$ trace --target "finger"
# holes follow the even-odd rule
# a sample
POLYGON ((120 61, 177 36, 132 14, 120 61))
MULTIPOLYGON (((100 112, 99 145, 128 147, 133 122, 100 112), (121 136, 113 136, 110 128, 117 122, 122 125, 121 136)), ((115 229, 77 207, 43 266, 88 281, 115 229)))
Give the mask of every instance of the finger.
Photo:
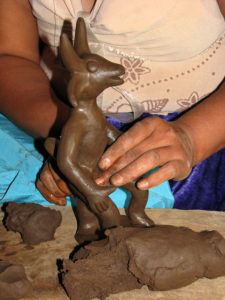
POLYGON ((67 202, 66 198, 64 197, 56 197, 52 194, 49 191, 39 179, 36 184, 37 188, 43 196, 48 202, 56 204, 61 206, 65 206, 67 202))
POLYGON ((98 186, 103 186, 105 187, 109 185, 110 184, 110 180, 109 182, 111 176, 113 173, 112 174, 111 169, 108 170, 102 173, 99 177, 95 179, 96 184, 100 185, 98 186))
POLYGON ((60 190, 54 179, 52 175, 52 173, 49 168, 48 165, 45 165, 45 166, 40 174, 39 178, 41 182, 45 185, 46 189, 48 189, 49 193, 55 195, 55 197, 64 197, 67 195, 62 191, 60 190))
POLYGON ((145 153, 155 148, 161 147, 164 146, 165 142, 162 142, 162 138, 161 140, 159 140, 152 135, 144 140, 135 147, 131 149, 128 151, 116 161, 115 161, 113 165, 106 170, 96 179, 96 183, 99 185, 103 186, 107 186, 108 185, 110 181, 110 177, 114 174, 118 172, 134 161, 139 157, 145 153))
POLYGON ((184 170, 180 171, 182 165, 183 167, 184 163, 185 162, 177 160, 179 161, 171 161, 167 163, 161 167, 159 169, 148 175, 137 183, 137 187, 142 190, 144 190, 155 187, 163 183, 164 182, 173 179, 174 181, 178 174, 182 173, 182 177, 180 174, 180 179, 184 179, 185 178, 189 175, 190 171, 191 170, 184 170))
POLYGON ((60 178, 58 174, 55 171, 51 164, 48 165, 54 179, 57 185, 61 191, 65 194, 69 196, 72 195, 72 194, 66 182, 60 178))
MULTIPOLYGON (((134 147, 130 149, 116 160, 112 165, 108 168, 96 179, 96 183, 99 185, 105 186, 109 184, 109 178, 114 174, 118 172, 140 156, 146 152, 157 148, 163 148, 161 147, 171 146, 177 143, 176 139, 177 139, 173 131, 170 127, 168 128, 166 127, 167 128, 163 130, 164 134, 155 130, 153 130, 150 136, 148 135, 147 137, 134 147)), ((156 122, 151 122, 154 123, 156 122)), ((165 127, 165 123, 164 126, 165 127)))
POLYGON ((103 155, 99 163, 99 167, 104 170, 108 168, 121 156, 129 150, 134 147, 138 144, 148 136, 150 135, 153 129, 150 121, 145 119, 139 122, 135 123, 133 127, 132 127, 126 132, 119 137, 109 148, 103 155), (146 126, 148 126, 148 127, 146 131, 146 126))
POLYGON ((111 181, 113 185, 118 186, 126 185, 125 184, 138 178, 147 172, 159 166, 163 165, 169 161, 175 159, 176 155, 177 154, 173 151, 173 147, 168 146, 170 147, 164 147, 152 150, 146 152, 137 159, 127 166, 111 177, 110 181, 111 181))

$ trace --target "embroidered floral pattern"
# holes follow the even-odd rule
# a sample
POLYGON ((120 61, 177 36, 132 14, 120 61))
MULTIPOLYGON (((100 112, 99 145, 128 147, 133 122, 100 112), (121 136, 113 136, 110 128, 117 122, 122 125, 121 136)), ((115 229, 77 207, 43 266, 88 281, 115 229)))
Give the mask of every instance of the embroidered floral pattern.
POLYGON ((142 104, 144 104, 145 111, 152 113, 160 113, 166 105, 169 99, 160 99, 156 100, 148 100, 142 101, 142 104))
POLYGON ((195 92, 192 92, 190 96, 186 99, 181 99, 177 100, 177 104, 181 106, 181 108, 177 110, 179 112, 185 110, 189 108, 199 101, 200 100, 199 97, 198 93, 194 91, 195 92))
MULTIPOLYGON (((125 74, 123 78, 126 83, 120 88, 131 95, 131 99, 124 93, 117 93, 113 89, 111 94, 108 89, 107 97, 104 101, 104 111, 111 113, 124 113, 133 111, 137 112, 144 111, 157 114, 175 112, 181 112, 187 110, 202 99, 209 95, 209 93, 215 89, 221 81, 221 75, 224 70, 222 63, 220 65, 222 52, 225 46, 225 33, 224 35, 213 44, 206 52, 195 58, 189 63, 178 62, 174 64, 175 67, 168 68, 162 64, 155 63, 136 56, 128 56, 120 53, 122 57, 118 57, 117 63, 121 63, 125 68, 125 74), (195 81, 199 76, 202 78, 201 82, 195 81), (214 67, 219 63, 219 68, 214 67), (191 91, 192 81, 194 84, 191 91), (208 79, 210 75, 212 80, 208 79), (216 56, 218 51, 218 59, 216 56), (133 102, 136 101, 137 105, 133 102), (134 101, 129 101, 133 99, 134 101)), ((114 53, 119 55, 117 52, 114 53)))
MULTIPOLYGON (((169 99, 165 99, 167 98, 163 99, 149 100, 146 100, 141 102, 144 106, 144 111, 151 113, 160 113, 166 105, 168 103, 169 99)), ((122 103, 118 101, 118 104, 116 101, 112 103, 112 105, 107 110, 108 112, 113 110, 114 108, 114 112, 119 113, 124 111, 124 108, 126 111, 126 107, 129 111, 131 107, 132 106, 128 103, 122 103)))
POLYGON ((130 104, 123 103, 123 104, 118 105, 116 109, 116 113, 118 113, 122 112, 125 107, 129 108, 130 109, 131 108, 130 104))
POLYGON ((120 62, 125 68, 125 73, 123 77, 124 82, 129 81, 133 84, 136 85, 138 84, 140 80, 140 76, 151 72, 151 69, 143 66, 144 61, 143 61, 139 59, 134 59, 126 57, 122 57, 120 62))

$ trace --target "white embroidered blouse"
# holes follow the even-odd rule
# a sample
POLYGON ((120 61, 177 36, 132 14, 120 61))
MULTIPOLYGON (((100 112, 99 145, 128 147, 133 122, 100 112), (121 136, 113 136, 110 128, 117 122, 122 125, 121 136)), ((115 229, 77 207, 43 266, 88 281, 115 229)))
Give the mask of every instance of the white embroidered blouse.
POLYGON ((61 31, 64 20, 70 20, 74 29, 78 16, 84 17, 87 25, 89 45, 92 51, 123 65, 127 69, 124 78, 125 82, 122 86, 108 89, 99 97, 98 102, 104 112, 108 114, 114 113, 134 112, 134 117, 138 116, 144 111, 157 114, 166 114, 173 112, 185 110, 205 97, 215 89, 223 79, 225 74, 225 21, 220 11, 216 0, 122 0, 97 0, 91 12, 87 13, 83 11, 81 0, 30 0, 34 15, 37 19, 40 37, 52 50, 47 54, 49 62, 45 64, 46 58, 42 60, 42 67, 50 78, 61 68, 56 58, 61 31))

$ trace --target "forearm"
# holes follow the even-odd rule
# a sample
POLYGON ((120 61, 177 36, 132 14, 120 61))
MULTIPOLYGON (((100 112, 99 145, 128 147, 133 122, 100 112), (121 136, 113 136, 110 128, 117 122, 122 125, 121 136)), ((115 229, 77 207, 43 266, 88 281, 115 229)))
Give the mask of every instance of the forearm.
POLYGON ((49 80, 41 69, 39 65, 29 60, 14 56, 0 56, 0 112, 3 114, 23 130, 34 137, 44 137, 48 136, 50 132, 53 134, 59 131, 67 118, 68 108, 65 104, 56 97, 50 86, 49 80))
POLYGON ((185 114, 173 123, 177 125, 183 129, 189 136, 193 146, 193 166, 197 164, 211 155, 216 152, 225 147, 225 81, 219 88, 219 89, 212 94, 212 95, 185 114))

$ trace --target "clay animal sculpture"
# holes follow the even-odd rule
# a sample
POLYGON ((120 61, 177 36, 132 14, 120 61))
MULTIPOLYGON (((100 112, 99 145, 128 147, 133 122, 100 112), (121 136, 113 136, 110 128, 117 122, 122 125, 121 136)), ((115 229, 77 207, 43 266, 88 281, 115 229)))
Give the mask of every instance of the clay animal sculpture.
MULTIPOLYGON (((124 81, 119 77, 125 73, 123 66, 111 62, 98 55, 91 53, 87 39, 86 26, 83 19, 79 17, 76 27, 74 47, 66 34, 62 34, 60 44, 60 53, 64 65, 71 75, 68 85, 67 93, 71 108, 69 117, 62 130, 60 138, 58 141, 48 138, 45 144, 48 151, 52 155, 56 152, 56 161, 59 169, 68 181, 72 192, 76 196, 77 202, 78 230, 76 234, 76 239, 80 241, 86 239, 91 239, 95 237, 98 230, 120 225, 120 216, 119 211, 108 195, 114 191, 116 187, 110 186, 104 187, 96 185, 95 180, 99 174, 98 163, 105 149, 115 141, 121 133, 106 120, 102 110, 97 106, 96 98, 103 90, 111 86, 121 85, 124 81)), ((141 191, 136 188, 135 181, 123 186, 132 193, 132 197, 128 210, 128 215, 130 220, 133 225, 142 226, 150 226, 154 223, 147 216, 144 211, 146 205, 148 193, 147 191, 141 191)))
POLYGON ((201 278, 205 277, 210 279, 225 275, 225 239, 216 231, 209 231, 195 232, 188 228, 184 227, 178 227, 167 225, 161 225, 149 228, 134 228, 128 227, 124 228, 120 227, 112 229, 106 231, 107 239, 93 242, 86 246, 79 249, 71 260, 64 261, 64 270, 62 270, 62 282, 71 300, 75 300, 104 299, 111 294, 127 291, 140 288, 145 284, 151 290, 168 290, 183 287, 201 278))

